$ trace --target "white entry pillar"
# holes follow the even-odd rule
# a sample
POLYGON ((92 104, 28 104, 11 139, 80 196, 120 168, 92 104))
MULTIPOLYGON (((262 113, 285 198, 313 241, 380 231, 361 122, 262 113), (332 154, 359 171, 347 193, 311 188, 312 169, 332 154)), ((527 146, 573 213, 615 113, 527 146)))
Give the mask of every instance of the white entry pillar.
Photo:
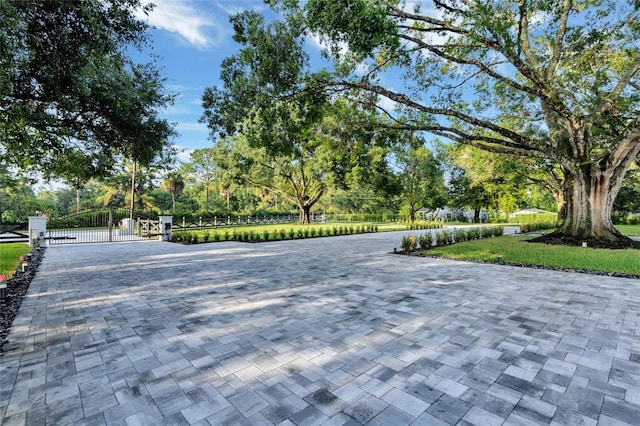
POLYGON ((43 216, 29 216, 29 247, 34 248, 44 244, 45 239, 46 235, 46 224, 47 218, 43 216))
POLYGON ((122 221, 120 228, 120 235, 134 235, 135 224, 135 220, 130 218, 123 218, 122 221))
POLYGON ((159 241, 170 241, 172 232, 172 216, 159 216, 159 241))

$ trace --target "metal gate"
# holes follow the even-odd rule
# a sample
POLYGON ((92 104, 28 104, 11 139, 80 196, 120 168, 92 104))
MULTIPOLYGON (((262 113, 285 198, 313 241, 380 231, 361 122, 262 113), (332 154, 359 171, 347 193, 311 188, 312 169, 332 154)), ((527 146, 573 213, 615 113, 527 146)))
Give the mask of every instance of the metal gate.
POLYGON ((28 227, 28 223, 21 224, 5 227, 0 226, 0 243, 29 242, 28 227))
POLYGON ((148 239, 158 235, 159 221, 146 218, 129 219, 129 209, 98 209, 86 210, 56 218, 50 218, 47 222, 47 244, 96 243, 111 242, 134 241, 148 239))
POLYGON ((137 224, 140 236, 146 238, 157 237, 160 233, 160 224, 159 220, 143 219, 139 219, 137 224))

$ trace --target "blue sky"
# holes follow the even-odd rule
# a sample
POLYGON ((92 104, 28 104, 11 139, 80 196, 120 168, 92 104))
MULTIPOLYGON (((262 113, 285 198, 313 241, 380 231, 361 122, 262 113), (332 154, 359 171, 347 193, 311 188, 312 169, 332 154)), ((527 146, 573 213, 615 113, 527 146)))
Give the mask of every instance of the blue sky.
MULTIPOLYGON (((168 90, 179 94, 174 106, 162 112, 163 117, 176 124, 176 129, 179 135, 173 142, 181 151, 179 157, 183 160, 188 160, 189 152, 194 149, 210 147, 214 144, 208 137, 208 130, 204 124, 197 122, 203 111, 201 105, 201 97, 205 88, 219 84, 220 65, 223 59, 235 53, 241 47, 232 40, 233 31, 229 22, 229 17, 243 10, 255 10, 271 17, 276 15, 260 0, 153 0, 156 8, 147 16, 140 14, 140 18, 145 20, 154 27, 150 32, 153 49, 144 52, 140 60, 148 60, 147 54, 153 53, 161 57, 160 61, 168 90)), ((319 59, 321 48, 319 44, 310 39, 308 43, 308 52, 319 59)))

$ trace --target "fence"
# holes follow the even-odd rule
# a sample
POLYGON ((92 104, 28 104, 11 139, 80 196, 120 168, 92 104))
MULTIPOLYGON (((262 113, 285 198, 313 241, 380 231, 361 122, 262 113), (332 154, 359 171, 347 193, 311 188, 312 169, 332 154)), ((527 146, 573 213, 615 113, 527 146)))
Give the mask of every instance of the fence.
POLYGON ((0 226, 0 243, 5 242, 28 242, 29 237, 27 229, 28 229, 28 223, 24 223, 22 224, 16 224, 9 226, 0 226))
MULTIPOLYGON (((254 225, 281 224, 296 223, 299 219, 298 215, 290 214, 289 215, 251 216, 252 215, 231 217, 232 216, 222 217, 215 216, 211 218, 205 218, 201 217, 196 221, 186 219, 185 217, 180 218, 174 218, 173 231, 215 228, 254 225)), ((320 214, 311 214, 310 219, 311 223, 322 223, 326 222, 326 215, 320 214)))

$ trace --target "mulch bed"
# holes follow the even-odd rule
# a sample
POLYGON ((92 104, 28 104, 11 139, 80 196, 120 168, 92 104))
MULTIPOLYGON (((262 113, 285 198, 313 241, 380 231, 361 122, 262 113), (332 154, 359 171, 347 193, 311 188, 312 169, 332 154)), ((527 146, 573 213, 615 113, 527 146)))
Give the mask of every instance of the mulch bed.
POLYGON ((593 248, 616 249, 640 249, 640 241, 636 241, 626 237, 615 241, 611 241, 565 237, 558 237, 551 234, 548 234, 526 241, 536 243, 541 243, 553 245, 582 246, 582 242, 587 242, 587 246, 593 248))
POLYGON ((18 312, 19 308, 32 280, 36 273, 37 269, 43 258, 46 249, 43 247, 33 251, 27 259, 28 266, 23 273, 20 266, 15 274, 7 281, 7 297, 0 301, 0 357, 6 342, 13 321, 18 312))

